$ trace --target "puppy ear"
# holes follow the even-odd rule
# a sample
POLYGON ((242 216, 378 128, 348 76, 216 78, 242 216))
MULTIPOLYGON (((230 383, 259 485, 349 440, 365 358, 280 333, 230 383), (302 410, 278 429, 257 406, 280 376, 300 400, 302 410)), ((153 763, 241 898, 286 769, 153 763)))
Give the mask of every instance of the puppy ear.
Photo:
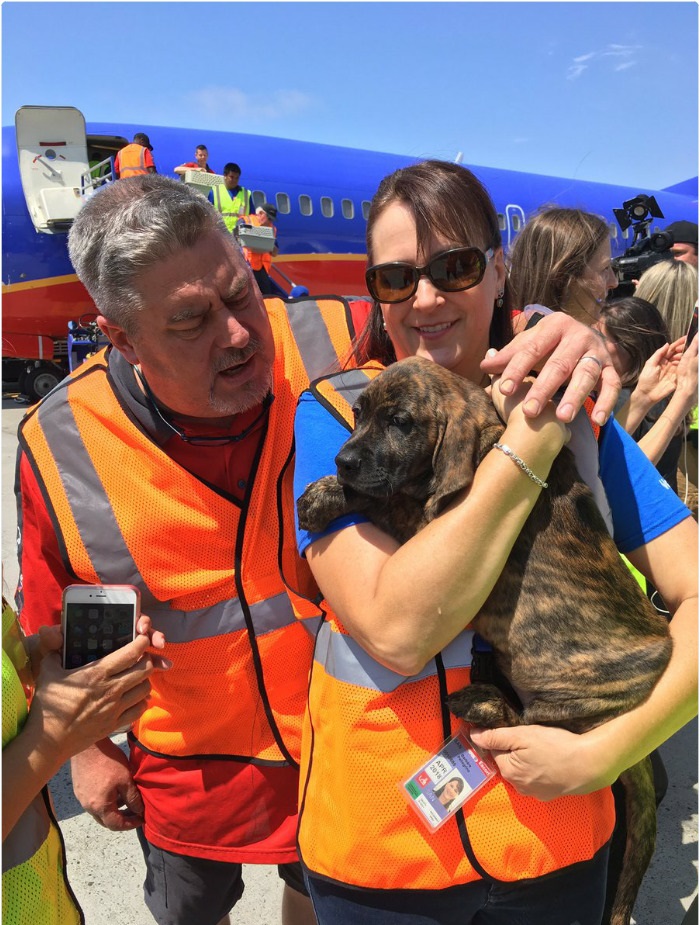
POLYGON ((504 428, 492 411, 490 399, 483 393, 475 398, 473 391, 448 404, 444 411, 444 420, 433 456, 433 490, 425 508, 426 522, 434 519, 448 504, 455 495, 472 484, 476 468, 502 434, 504 428))

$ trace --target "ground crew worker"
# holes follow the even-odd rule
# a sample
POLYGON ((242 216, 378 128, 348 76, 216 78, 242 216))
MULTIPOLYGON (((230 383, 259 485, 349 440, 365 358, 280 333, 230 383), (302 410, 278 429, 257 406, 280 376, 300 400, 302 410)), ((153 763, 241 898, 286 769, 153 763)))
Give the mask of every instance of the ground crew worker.
POLYGON ((230 162, 225 165, 223 175, 224 181, 223 188, 221 185, 213 186, 208 195, 208 199, 222 216, 228 231, 233 232, 240 217, 250 212, 251 192, 239 185, 241 170, 238 164, 230 162))
POLYGON ((193 170, 198 172, 215 173, 208 163, 208 148, 204 145, 197 145, 195 151, 195 162, 186 162, 174 168, 174 173, 179 175, 183 180, 187 170, 193 170))
POLYGON ((134 176, 157 172, 151 151, 153 150, 147 134, 139 132, 134 135, 132 143, 121 149, 116 155, 114 164, 116 177, 121 180, 134 176))
POLYGON ((271 228, 275 237, 274 248, 268 252, 254 250, 246 246, 242 248, 245 259, 251 267, 254 276, 262 294, 267 295, 275 294, 269 274, 272 263, 272 257, 278 255, 277 232, 272 220, 277 217, 277 210, 275 206, 267 202, 257 208, 254 214, 243 216, 238 223, 261 227, 271 228))

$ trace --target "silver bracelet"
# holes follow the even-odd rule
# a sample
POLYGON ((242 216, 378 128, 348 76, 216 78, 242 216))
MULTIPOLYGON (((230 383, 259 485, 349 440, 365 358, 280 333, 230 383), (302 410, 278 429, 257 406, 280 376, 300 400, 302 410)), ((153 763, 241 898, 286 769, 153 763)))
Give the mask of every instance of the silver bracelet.
POLYGON ((492 447, 500 450, 515 462, 527 476, 541 488, 548 488, 548 483, 538 477, 516 453, 507 445, 499 443, 495 443, 492 447))

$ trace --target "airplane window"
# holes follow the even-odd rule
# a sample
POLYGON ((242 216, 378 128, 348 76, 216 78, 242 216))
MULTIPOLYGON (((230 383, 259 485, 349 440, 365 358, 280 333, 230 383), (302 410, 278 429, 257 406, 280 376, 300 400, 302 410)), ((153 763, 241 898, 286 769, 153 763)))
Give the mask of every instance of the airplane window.
POLYGON ((321 205, 321 211, 323 216, 327 218, 332 218, 334 214, 334 208, 333 201, 330 197, 322 196, 320 201, 321 205))
POLYGON ((303 216, 311 216, 313 213, 313 206, 312 202, 311 197, 305 194, 301 194, 299 197, 299 207, 300 211, 303 216))
POLYGON ((506 216, 502 213, 498 213, 497 217, 498 221, 499 231, 506 231, 506 216))
POLYGON ((354 203, 349 199, 342 199, 341 202, 342 213, 344 218, 349 219, 354 219, 354 203))
POLYGON ((367 221, 369 214, 371 203, 370 201, 363 200, 361 204, 363 220, 367 221))
POLYGON ((618 227, 615 223, 610 223, 608 227, 609 227, 609 230, 611 238, 616 239, 618 235, 618 227))
POLYGON ((252 190, 252 199, 254 207, 256 208, 262 205, 266 201, 266 197, 264 191, 260 190, 252 190))
POLYGON ((629 239, 630 234, 630 230, 629 227, 625 229, 624 229, 622 233, 623 240, 624 239, 629 239))
POLYGON ((513 230, 516 232, 520 230, 522 226, 521 219, 519 215, 514 212, 511 217, 513 230))
POLYGON ((284 193, 276 193, 276 204, 279 214, 289 214, 291 210, 290 201, 288 194, 284 193))

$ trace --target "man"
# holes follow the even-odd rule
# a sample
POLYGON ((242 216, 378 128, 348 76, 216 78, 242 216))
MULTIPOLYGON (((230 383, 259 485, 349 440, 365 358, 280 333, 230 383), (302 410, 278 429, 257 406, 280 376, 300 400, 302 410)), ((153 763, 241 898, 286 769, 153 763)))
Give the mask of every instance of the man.
POLYGON ((239 221, 239 225, 244 224, 272 229, 274 236, 274 248, 270 251, 262 251, 243 246, 243 255, 250 266, 262 295, 274 295, 280 293, 273 290, 273 283, 269 274, 272 263, 272 257, 278 255, 277 230, 272 221, 277 217, 277 210, 275 206, 267 202, 257 208, 254 214, 243 216, 239 221))
POLYGON ((72 767, 75 796, 100 823, 114 830, 137 828, 147 866, 145 900, 159 925, 223 924, 243 891, 241 863, 276 863, 285 882, 282 917, 285 925, 310 925, 314 920, 296 856, 295 840, 300 738, 313 636, 295 615, 320 616, 319 608, 299 602, 293 611, 279 567, 292 586, 313 588, 306 566, 296 555, 291 477, 294 408, 298 394, 348 347, 354 331, 340 300, 289 306, 277 300, 264 304, 238 246, 207 202, 184 184, 156 175, 104 187, 81 208, 69 235, 69 251, 76 272, 97 305, 99 323, 114 345, 92 358, 27 415, 20 428, 21 453, 18 465, 22 624, 28 629, 59 622, 62 588, 74 581, 134 584, 141 590, 143 611, 165 635, 170 669, 154 678, 149 706, 130 732, 130 760, 108 738, 75 758, 72 767))
POLYGON ((229 232, 233 232, 240 217, 249 213, 251 197, 250 191, 239 185, 241 169, 237 164, 230 162, 225 165, 223 175, 224 181, 223 188, 221 185, 213 186, 208 195, 209 201, 222 216, 225 224, 229 232))
POLYGON ((678 221, 670 224, 665 230, 671 234, 674 242, 671 248, 675 260, 686 262, 697 268, 698 266, 698 224, 687 221, 678 221))
POLYGON ((152 154, 153 149, 147 134, 139 132, 134 135, 132 143, 121 149, 116 155, 114 164, 115 168, 115 174, 118 179, 124 179, 134 176, 143 175, 149 173, 155 173, 156 169, 152 154))
POLYGON ((208 148, 204 145, 197 145, 195 151, 195 162, 186 162, 174 168, 174 172, 184 178, 187 170, 193 170, 199 172, 215 173, 210 167, 208 163, 208 148))

